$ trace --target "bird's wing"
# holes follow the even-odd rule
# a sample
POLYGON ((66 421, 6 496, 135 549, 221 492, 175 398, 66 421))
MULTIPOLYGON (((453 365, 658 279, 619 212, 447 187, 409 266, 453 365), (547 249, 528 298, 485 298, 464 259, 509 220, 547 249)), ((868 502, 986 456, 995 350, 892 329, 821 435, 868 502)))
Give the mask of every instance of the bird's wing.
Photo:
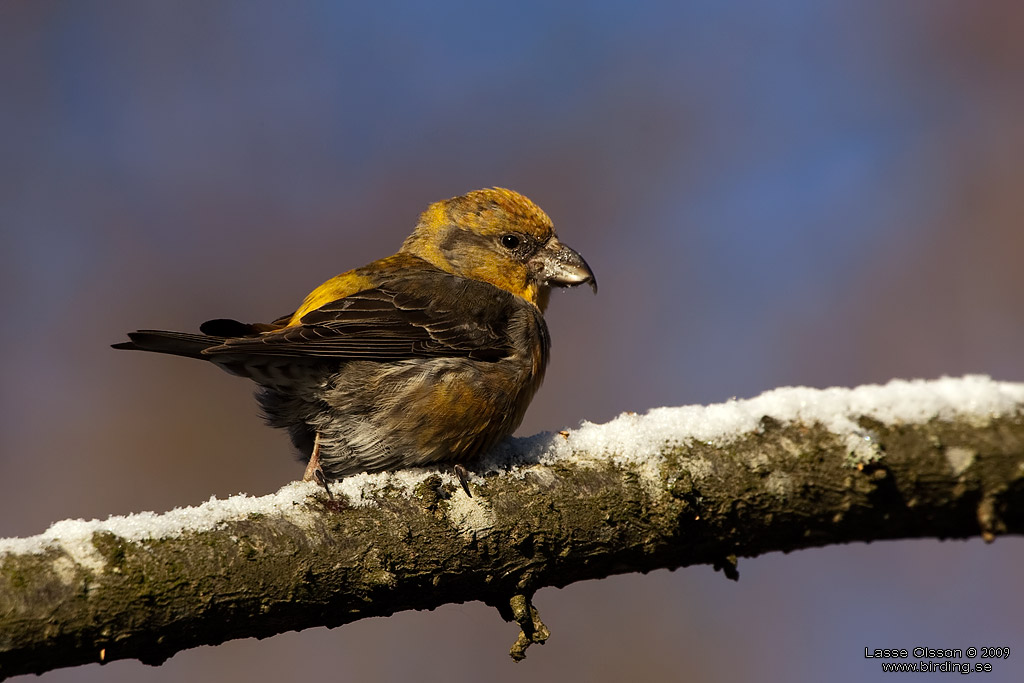
POLYGON ((441 296, 434 290, 434 296, 379 288, 366 290, 329 303, 305 315, 300 324, 256 335, 229 339, 204 351, 211 360, 241 355, 386 361, 438 357, 465 357, 494 361, 506 356, 511 351, 507 333, 511 296, 487 284, 463 280, 457 291, 443 287, 441 296))

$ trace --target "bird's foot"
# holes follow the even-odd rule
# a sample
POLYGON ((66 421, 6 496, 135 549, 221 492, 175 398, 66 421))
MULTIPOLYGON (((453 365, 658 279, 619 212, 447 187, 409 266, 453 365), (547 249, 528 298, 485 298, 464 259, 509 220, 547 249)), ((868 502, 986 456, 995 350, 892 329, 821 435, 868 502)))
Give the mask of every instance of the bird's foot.
POLYGON ((464 490, 468 497, 472 497, 468 484, 469 476, 468 470, 462 464, 455 464, 453 467, 454 472, 457 476, 464 490))
POLYGON ((321 466, 319 454, 320 450, 320 436, 318 432, 315 439, 313 450, 303 476, 303 481, 315 481, 323 486, 327 494, 329 499, 333 500, 333 495, 329 488, 327 479, 321 466))

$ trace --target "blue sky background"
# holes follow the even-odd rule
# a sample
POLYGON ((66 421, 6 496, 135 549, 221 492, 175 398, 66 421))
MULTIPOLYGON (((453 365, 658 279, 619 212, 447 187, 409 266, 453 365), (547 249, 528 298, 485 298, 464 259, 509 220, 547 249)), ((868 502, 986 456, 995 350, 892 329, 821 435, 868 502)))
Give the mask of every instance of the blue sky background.
MULTIPOLYGON (((622 411, 746 397, 780 385, 830 386, 975 372, 1024 381, 1024 266, 1024 10, 1014 2, 686 2, 593 3, 87 2, 11 2, 0 5, 0 453, 0 536, 37 533, 57 519, 168 509, 238 492, 267 493, 301 474, 283 435, 261 426, 247 383, 185 359, 116 353, 107 346, 137 328, 191 329, 214 316, 264 321, 290 311, 321 280, 396 250, 427 203, 484 186, 511 186, 536 200, 598 273, 602 291, 558 293, 547 315, 555 347, 549 374, 520 431, 525 434, 611 418, 622 411)), ((128 662, 53 672, 44 681, 258 680, 328 676, 359 680, 733 680, 842 681, 884 680, 863 647, 1024 645, 1023 541, 1010 537, 994 543, 918 541, 837 547, 743 560, 736 585, 705 567, 611 578, 538 593, 537 604, 555 635, 517 667, 505 655, 515 630, 482 605, 470 604, 186 652, 155 669, 128 662)), ((1019 680, 1022 667, 1002 661, 988 680, 1019 680)))

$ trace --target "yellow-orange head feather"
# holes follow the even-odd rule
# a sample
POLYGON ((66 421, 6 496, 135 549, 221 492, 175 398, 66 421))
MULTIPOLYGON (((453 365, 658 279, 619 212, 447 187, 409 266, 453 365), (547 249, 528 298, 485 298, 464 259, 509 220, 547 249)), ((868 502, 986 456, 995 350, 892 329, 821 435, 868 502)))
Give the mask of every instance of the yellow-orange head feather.
POLYGON ((416 228, 403 245, 402 251, 420 257, 441 269, 462 276, 487 282, 521 297, 543 309, 546 305, 550 286, 593 282, 593 275, 579 256, 559 243, 551 220, 543 210, 525 196, 506 188, 488 188, 434 203, 422 214, 416 228), (551 267, 559 259, 565 265, 572 260, 579 271, 559 279, 553 275, 551 267), (544 257, 550 257, 546 271, 544 257))

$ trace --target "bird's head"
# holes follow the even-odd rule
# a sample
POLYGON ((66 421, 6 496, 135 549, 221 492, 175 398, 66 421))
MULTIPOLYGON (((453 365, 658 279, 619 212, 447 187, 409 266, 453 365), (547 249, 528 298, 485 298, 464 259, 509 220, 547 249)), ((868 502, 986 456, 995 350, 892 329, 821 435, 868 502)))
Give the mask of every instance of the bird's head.
POLYGON ((546 306, 551 287, 565 287, 588 283, 596 293, 596 279, 586 262, 578 253, 560 242, 546 213, 525 196, 504 188, 490 188, 434 203, 422 214, 415 230, 403 245, 402 250, 424 259, 440 269, 465 277, 487 282, 529 301, 543 310, 546 306))

